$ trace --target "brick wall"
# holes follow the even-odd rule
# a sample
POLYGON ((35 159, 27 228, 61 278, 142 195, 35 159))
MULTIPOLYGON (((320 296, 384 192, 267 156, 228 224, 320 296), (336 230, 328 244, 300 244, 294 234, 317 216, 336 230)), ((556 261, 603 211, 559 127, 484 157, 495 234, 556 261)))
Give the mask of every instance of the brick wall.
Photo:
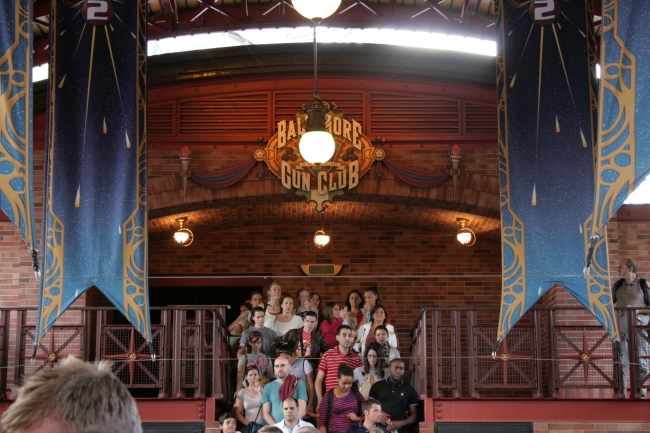
POLYGON ((342 303, 350 289, 363 289, 371 285, 377 285, 391 314, 392 322, 400 333, 402 350, 407 350, 407 337, 419 314, 421 306, 444 306, 497 305, 500 301, 500 244, 479 238, 472 248, 462 247, 453 236, 432 235, 424 232, 373 226, 345 226, 333 228, 331 245, 320 251, 313 245, 313 233, 321 227, 283 226, 241 229, 202 235, 188 247, 177 247, 170 239, 150 245, 149 274, 226 275, 271 275, 282 284, 283 291, 295 294, 300 287, 308 287, 321 295, 323 302, 333 301, 342 303), (330 263, 343 264, 343 270, 337 278, 305 278, 299 264, 330 263))

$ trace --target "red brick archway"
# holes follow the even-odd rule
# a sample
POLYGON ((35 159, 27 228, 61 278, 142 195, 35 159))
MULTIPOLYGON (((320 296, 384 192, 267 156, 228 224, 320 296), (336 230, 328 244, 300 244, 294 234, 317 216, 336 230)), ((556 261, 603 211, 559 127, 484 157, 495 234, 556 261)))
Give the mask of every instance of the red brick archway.
MULTIPOLYGON (((434 233, 452 233, 457 230, 456 217, 462 216, 468 218, 474 231, 497 241, 499 237, 499 188, 497 178, 476 174, 464 173, 459 180, 458 201, 453 201, 451 180, 439 186, 431 188, 414 188, 396 179, 387 171, 380 181, 370 172, 362 179, 358 187, 336 198, 325 213, 329 223, 346 224, 367 224, 422 230, 434 233)), ((278 179, 267 173, 264 179, 257 179, 252 172, 247 179, 230 188, 214 190, 198 186, 189 180, 186 201, 183 201, 182 181, 178 175, 169 175, 149 180, 149 196, 150 236, 152 241, 165 237, 176 228, 175 218, 182 214, 189 216, 192 229, 196 234, 247 227, 300 222, 314 222, 320 218, 313 203, 305 203, 302 197, 283 187, 278 179)))

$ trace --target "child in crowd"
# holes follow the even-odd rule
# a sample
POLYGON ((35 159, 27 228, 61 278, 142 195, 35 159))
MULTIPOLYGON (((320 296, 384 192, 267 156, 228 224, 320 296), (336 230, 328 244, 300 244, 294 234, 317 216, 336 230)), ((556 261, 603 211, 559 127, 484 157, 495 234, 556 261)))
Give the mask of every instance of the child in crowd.
POLYGON ((222 433, 239 433, 237 430, 237 419, 233 413, 228 412, 219 417, 219 421, 222 433))
POLYGON ((325 306, 322 313, 323 319, 321 323, 321 333, 325 339, 326 343, 331 347, 335 347, 339 344, 336 338, 339 329, 342 324, 348 324, 348 311, 346 306, 341 310, 339 306, 334 302, 328 302, 325 306))

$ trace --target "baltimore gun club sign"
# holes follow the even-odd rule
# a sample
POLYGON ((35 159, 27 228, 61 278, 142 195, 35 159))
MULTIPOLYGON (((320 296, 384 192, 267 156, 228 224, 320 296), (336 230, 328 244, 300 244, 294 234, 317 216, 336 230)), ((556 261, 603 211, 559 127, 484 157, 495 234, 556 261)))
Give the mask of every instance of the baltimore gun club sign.
POLYGON ((277 132, 268 142, 265 148, 256 150, 253 155, 257 161, 266 163, 271 172, 277 176, 285 188, 294 189, 296 193, 305 196, 308 201, 316 201, 318 211, 323 211, 323 202, 332 201, 335 196, 343 194, 346 189, 352 189, 357 186, 361 177, 369 171, 373 163, 384 159, 385 153, 383 149, 373 147, 367 136, 363 134, 361 126, 357 121, 344 119, 343 113, 327 114, 327 130, 333 135, 336 145, 334 155, 329 161, 318 165, 311 164, 303 159, 299 151, 299 141, 305 130, 306 115, 298 112, 295 120, 283 120, 277 123, 277 132))

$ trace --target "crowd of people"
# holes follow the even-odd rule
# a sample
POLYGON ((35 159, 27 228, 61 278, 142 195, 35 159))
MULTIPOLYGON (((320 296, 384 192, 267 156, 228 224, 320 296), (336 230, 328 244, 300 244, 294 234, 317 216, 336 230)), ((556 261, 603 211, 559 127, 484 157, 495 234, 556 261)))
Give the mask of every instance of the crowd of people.
POLYGON ((229 327, 231 333, 241 332, 237 350, 237 382, 233 413, 227 413, 221 423, 225 433, 236 433, 238 422, 242 433, 294 433, 310 431, 324 433, 404 433, 405 427, 416 422, 418 398, 414 389, 403 381, 404 363, 400 356, 395 328, 390 323, 390 315, 376 287, 370 287, 362 293, 358 290, 349 291, 345 303, 327 302, 321 307, 321 296, 302 287, 294 297, 283 292, 280 283, 272 282, 268 288, 265 303, 261 292, 253 292, 248 301, 240 307, 240 315, 229 327))

